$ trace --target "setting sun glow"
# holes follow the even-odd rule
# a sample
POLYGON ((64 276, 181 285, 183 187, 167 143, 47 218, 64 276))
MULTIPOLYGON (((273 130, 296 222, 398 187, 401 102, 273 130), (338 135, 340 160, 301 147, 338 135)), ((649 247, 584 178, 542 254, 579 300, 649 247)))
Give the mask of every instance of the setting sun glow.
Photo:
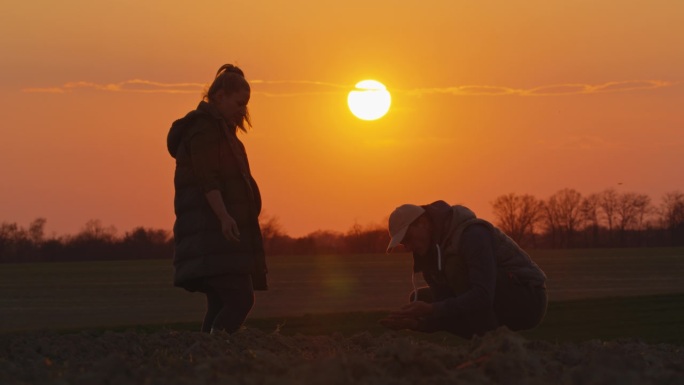
POLYGON ((389 110, 391 103, 391 95, 383 84, 374 80, 364 80, 356 84, 355 89, 349 92, 348 97, 348 105, 352 113, 361 120, 375 120, 384 116, 389 110))
POLYGON ((684 49, 684 1, 593 0, 589 1, 423 1, 363 0, 340 3, 315 0, 287 1, 135 1, 38 0, 3 2, 0 30, 0 122, 0 164, 4 165, 0 186, 0 236, 25 237, 35 219, 47 219, 43 241, 77 235, 91 219, 116 228, 118 237, 138 228, 171 231, 175 220, 173 175, 176 165, 165 145, 171 124, 198 106, 221 64, 235 64, 243 70, 252 90, 248 105, 254 129, 239 133, 263 202, 262 221, 296 239, 321 230, 345 234, 358 225, 386 227, 389 213, 404 203, 423 205, 439 200, 464 205, 485 220, 497 221, 492 204, 503 193, 545 200, 563 188, 575 189, 585 197, 613 188, 620 193, 647 194, 658 208, 668 192, 684 192, 684 49))

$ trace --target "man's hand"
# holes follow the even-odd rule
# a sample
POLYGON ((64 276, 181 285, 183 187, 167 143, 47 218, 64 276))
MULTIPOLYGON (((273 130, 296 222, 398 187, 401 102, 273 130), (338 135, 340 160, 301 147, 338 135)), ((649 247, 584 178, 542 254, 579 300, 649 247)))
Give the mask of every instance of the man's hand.
POLYGON ((414 330, 418 329, 419 323, 419 318, 427 316, 434 312, 433 305, 422 301, 415 301, 404 306, 379 321, 381 325, 394 330, 398 330, 407 329, 414 330))
POLYGON ((387 317, 378 321, 381 325, 390 329, 397 330, 403 330, 407 329, 411 330, 415 330, 419 327, 419 322, 417 319, 409 318, 398 318, 391 315, 387 317))
POLYGON ((421 301, 414 301, 402 307, 397 311, 392 314, 394 315, 403 317, 416 318, 428 316, 432 314, 434 310, 433 305, 429 303, 421 301))

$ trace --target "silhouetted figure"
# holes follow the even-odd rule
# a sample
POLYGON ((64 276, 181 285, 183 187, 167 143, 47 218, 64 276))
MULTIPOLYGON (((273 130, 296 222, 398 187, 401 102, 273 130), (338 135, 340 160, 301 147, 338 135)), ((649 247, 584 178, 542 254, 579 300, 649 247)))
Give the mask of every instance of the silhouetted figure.
POLYGON ((391 240, 388 246, 388 252, 400 244, 413 253, 414 263, 414 274, 422 272, 428 287, 414 289, 410 297, 410 303, 380 321, 382 325, 394 329, 408 329, 429 332, 444 330, 466 338, 482 334, 503 325, 513 330, 529 329, 538 325, 544 317, 547 308, 546 275, 514 241, 487 221, 477 218, 473 212, 464 206, 451 206, 442 200, 423 206, 405 204, 395 209, 389 217, 389 229, 391 240))
POLYGON ((193 292, 198 291, 207 294, 207 311, 201 331, 223 330, 232 333, 240 328, 254 304, 254 290, 267 290, 266 267, 262 236, 257 217, 261 210, 261 199, 258 187, 251 174, 244 146, 237 136, 238 129, 246 133, 245 124, 251 126, 247 105, 250 98, 250 88, 242 70, 235 66, 227 64, 220 68, 213 82, 197 108, 173 123, 167 138, 168 151, 176 160, 174 181, 175 191, 174 205, 176 217, 174 228, 175 245, 174 260, 174 285, 193 292))

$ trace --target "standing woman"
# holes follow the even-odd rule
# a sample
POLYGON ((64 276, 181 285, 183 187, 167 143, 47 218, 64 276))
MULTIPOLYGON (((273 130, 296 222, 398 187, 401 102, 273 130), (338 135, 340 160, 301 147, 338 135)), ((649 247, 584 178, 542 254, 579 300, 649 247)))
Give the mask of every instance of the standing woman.
POLYGON ((247 105, 250 98, 250 87, 241 68, 227 63, 219 69, 213 82, 196 109, 173 123, 167 138, 168 151, 176 160, 174 181, 175 191, 174 205, 176 217, 174 228, 174 285, 192 292, 198 291, 206 294, 207 310, 202 327, 203 333, 220 330, 232 333, 240 328, 254 304, 254 290, 267 290, 265 257, 258 217, 261 210, 261 199, 258 187, 251 174, 244 146, 237 136, 238 130, 246 132, 246 126, 251 126, 247 105))

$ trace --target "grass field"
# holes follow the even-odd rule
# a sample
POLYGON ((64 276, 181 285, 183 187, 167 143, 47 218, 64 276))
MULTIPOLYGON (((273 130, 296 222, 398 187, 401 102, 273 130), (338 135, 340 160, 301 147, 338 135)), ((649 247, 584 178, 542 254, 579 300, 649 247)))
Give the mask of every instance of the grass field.
MULTIPOLYGON (((591 340, 611 340, 636 338, 649 343, 668 343, 684 346, 684 294, 672 294, 635 297, 608 298, 551 302, 543 323, 533 330, 521 332, 523 336, 531 340, 543 340, 551 342, 577 342, 591 340)), ((376 336, 388 331, 376 322, 387 313, 381 311, 310 314, 302 316, 256 318, 247 320, 246 326, 268 332, 277 330, 284 335, 328 335, 339 333, 345 336, 366 332, 376 336)), ((136 328, 140 332, 154 332, 164 328, 194 331, 198 330, 200 326, 198 322, 162 325, 149 325, 136 328)), ((449 342, 450 344, 467 343, 467 341, 443 332, 420 336, 420 333, 405 332, 428 340, 449 342)), ((122 327, 117 330, 125 330, 130 328, 122 327)))
MULTIPOLYGON (((558 341, 636 337, 652 342, 684 343, 684 248, 674 249, 628 249, 533 251, 532 256, 547 274, 551 303, 544 323, 537 329, 524 333, 528 338, 558 341)), ((53 329, 150 327, 157 330, 163 327, 196 330, 204 310, 203 296, 171 287, 172 269, 169 260, 0 265, 0 332, 53 329)), ((269 259, 271 290, 259 294, 247 326, 293 334, 383 332, 376 321, 387 311, 403 304, 411 287, 411 260, 408 254, 382 255, 278 256, 269 259)), ((451 338, 438 333, 428 338, 451 338)))

